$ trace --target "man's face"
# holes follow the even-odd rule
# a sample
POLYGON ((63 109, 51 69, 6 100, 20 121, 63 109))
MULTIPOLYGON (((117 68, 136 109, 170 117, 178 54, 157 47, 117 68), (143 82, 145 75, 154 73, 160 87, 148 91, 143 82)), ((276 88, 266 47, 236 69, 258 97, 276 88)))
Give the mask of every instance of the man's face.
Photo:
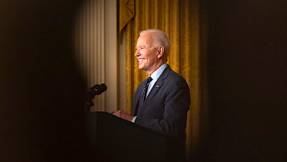
POLYGON ((160 59, 158 56, 158 52, 157 48, 153 46, 152 37, 151 38, 151 33, 147 33, 143 35, 142 35, 138 38, 136 48, 136 52, 135 54, 137 58, 138 64, 139 69, 143 70, 150 74, 151 73, 156 69, 160 59))

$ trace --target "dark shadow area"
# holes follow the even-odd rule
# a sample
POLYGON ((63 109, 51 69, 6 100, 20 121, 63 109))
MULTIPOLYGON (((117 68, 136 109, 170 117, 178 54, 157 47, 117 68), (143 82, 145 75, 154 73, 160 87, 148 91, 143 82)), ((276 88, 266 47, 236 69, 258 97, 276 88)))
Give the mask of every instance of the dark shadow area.
POLYGON ((287 66, 286 62, 287 58, 287 50, 286 46, 287 42, 287 9, 286 11, 287 2, 282 0, 269 1, 255 0, 251 1, 247 0, 222 0, 218 1, 208 1, 207 5, 208 17, 208 29, 207 68, 209 111, 209 125, 210 127, 206 147, 201 153, 200 161, 215 162, 283 162, 287 160, 286 144, 287 131, 286 127, 287 89, 287 66))
POLYGON ((60 0, 17 0, 15 1, 3 0, 0 3, 0 88, 0 154, 0 161, 7 162, 44 162, 83 161, 87 160, 88 151, 85 125, 84 102, 84 97, 86 86, 79 73, 74 58, 73 34, 75 17, 81 5, 81 0, 72 0, 68 1, 60 0))
MULTIPOLYGON (((73 32, 75 16, 82 4, 82 0, 29 0, 21 1, 0 0, 0 132, 0 162, 36 162, 89 161, 90 150, 88 145, 85 120, 84 99, 86 86, 80 74, 74 59, 73 32)), ((206 48, 207 66, 208 121, 209 129, 195 160, 209 162, 287 162, 286 140, 287 134, 286 128, 287 88, 287 50, 286 46, 287 42, 287 1, 283 0, 266 1, 262 0, 221 0, 217 1, 205 0, 204 3, 208 21, 206 39, 208 43, 206 48)))

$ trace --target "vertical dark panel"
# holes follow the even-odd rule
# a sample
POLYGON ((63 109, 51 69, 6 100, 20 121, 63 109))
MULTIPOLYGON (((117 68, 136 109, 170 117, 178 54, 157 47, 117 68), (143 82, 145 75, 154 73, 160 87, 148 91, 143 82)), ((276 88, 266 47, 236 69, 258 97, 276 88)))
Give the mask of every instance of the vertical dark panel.
POLYGON ((84 111, 83 106, 85 86, 79 74, 75 63, 73 59, 73 33, 74 17, 81 4, 79 0, 66 1, 62 0, 46 0, 36 1, 38 0, 15 1, 3 0, 0 4, 0 54, 0 79, 0 112, 0 161, 11 162, 19 161, 24 162, 39 161, 43 162, 58 161, 84 161, 86 148, 85 137, 84 111))
POLYGON ((208 60, 207 64, 208 70, 209 103, 210 121, 209 156, 205 156, 211 161, 218 161, 222 162, 227 161, 240 162, 245 161, 282 161, 286 161, 286 117, 285 118, 287 103, 287 71, 286 56, 287 50, 286 46, 287 32, 287 9, 286 11, 287 2, 282 0, 269 1, 255 0, 251 1, 245 0, 222 0, 218 1, 208 1, 208 18, 209 22, 208 29, 208 50, 207 48, 208 60))

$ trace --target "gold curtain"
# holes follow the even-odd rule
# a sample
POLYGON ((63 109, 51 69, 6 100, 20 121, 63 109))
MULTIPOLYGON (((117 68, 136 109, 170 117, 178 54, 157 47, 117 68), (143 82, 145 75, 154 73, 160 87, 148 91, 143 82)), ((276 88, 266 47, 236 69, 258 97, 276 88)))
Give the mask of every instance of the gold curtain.
POLYGON ((199 58, 200 50, 200 32, 199 7, 198 0, 120 0, 119 3, 120 8, 119 17, 119 31, 121 36, 123 36, 125 42, 126 80, 127 94, 126 92, 127 104, 125 111, 130 113, 133 96, 138 85, 146 76, 142 71, 138 70, 137 62, 134 56, 136 41, 140 31, 151 28, 156 28, 166 32, 170 39, 171 47, 168 63, 172 69, 181 74, 187 81, 191 90, 191 97, 192 99, 191 110, 188 115, 187 132, 187 151, 192 152, 195 148, 198 142, 199 136, 199 124, 200 100, 200 62, 199 58))

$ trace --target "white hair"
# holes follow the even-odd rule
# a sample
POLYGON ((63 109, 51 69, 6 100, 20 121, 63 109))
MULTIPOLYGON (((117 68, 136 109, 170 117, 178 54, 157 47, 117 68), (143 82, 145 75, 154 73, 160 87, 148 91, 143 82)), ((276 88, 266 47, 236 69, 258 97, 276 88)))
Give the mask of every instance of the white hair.
POLYGON ((148 30, 144 30, 140 32, 140 36, 146 33, 153 33, 152 36, 153 41, 154 41, 164 48, 164 53, 166 59, 169 53, 170 47, 170 43, 168 38, 166 34, 162 31, 158 29, 146 29, 148 30))

